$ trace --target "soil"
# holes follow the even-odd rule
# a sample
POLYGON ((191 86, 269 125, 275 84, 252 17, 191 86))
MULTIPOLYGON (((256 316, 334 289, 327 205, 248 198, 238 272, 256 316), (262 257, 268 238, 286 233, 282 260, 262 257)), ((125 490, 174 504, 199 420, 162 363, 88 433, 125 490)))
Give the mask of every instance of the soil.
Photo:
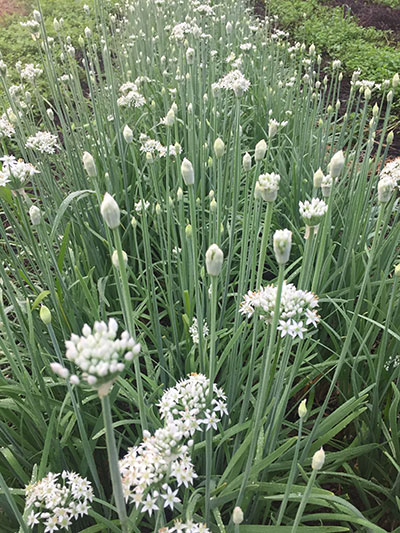
POLYGON ((23 4, 20 0, 0 0, 0 19, 5 15, 15 14, 13 13, 25 14, 26 12, 25 8, 23 4))
POLYGON ((357 18, 360 25, 364 27, 368 27, 372 26, 380 30, 389 30, 393 32, 393 37, 398 41, 400 37, 400 9, 391 8, 391 7, 383 4, 373 3, 363 0, 328 0, 327 3, 332 6, 343 6, 346 14, 346 10, 351 15, 357 18))

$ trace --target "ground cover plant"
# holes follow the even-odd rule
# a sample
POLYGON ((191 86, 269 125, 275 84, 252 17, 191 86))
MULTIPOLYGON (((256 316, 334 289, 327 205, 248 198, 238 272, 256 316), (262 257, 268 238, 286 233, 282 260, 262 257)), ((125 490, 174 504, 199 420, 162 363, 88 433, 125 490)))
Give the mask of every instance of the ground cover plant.
MULTIPOLYGON (((400 69, 398 45, 398 36, 386 29, 398 21, 398 13, 393 13, 392 17, 388 16, 383 31, 374 27, 374 19, 365 27, 359 24, 357 16, 353 16, 351 8, 356 2, 348 4, 340 2, 323 2, 319 0, 297 0, 293 1, 269 0, 265 3, 271 15, 277 15, 283 30, 289 31, 294 39, 310 44, 315 44, 318 52, 327 54, 332 58, 340 57, 345 73, 350 74, 355 70, 360 70, 364 78, 380 83, 384 80, 393 76, 400 69)), ((360 2, 356 14, 362 15, 368 8, 367 4, 360 2)))
POLYGON ((377 104, 369 105, 378 89, 354 72, 348 101, 340 102, 341 61, 335 60, 324 78, 316 48, 289 41, 273 19, 257 20, 243 1, 216 2, 131 0, 112 7, 103 0, 80 7, 92 25, 80 40, 82 56, 57 20, 53 24, 61 50, 55 49, 39 7, 25 29, 34 34, 42 62, 18 65, 19 84, 10 82, 5 61, 0 62, 0 77, 7 101, 1 116, 0 333, 0 504, 3 531, 158 532, 287 532, 395 531, 399 525, 398 492, 400 461, 399 420, 399 185, 400 161, 386 158, 394 135, 386 130, 400 76, 383 83, 377 104), (46 80, 49 96, 43 100, 39 80, 46 80))

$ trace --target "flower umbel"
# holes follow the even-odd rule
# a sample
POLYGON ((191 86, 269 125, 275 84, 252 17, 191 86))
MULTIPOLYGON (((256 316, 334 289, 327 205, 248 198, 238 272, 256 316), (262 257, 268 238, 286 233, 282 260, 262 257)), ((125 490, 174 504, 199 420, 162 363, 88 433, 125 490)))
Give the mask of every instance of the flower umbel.
POLYGON ((66 350, 66 357, 82 370, 82 378, 90 385, 95 387, 98 391, 100 396, 107 394, 110 387, 119 374, 124 370, 126 366, 140 351, 140 346, 125 330, 118 339, 117 336, 118 325, 115 319, 111 318, 108 323, 95 321, 93 329, 86 324, 82 327, 82 336, 72 334, 71 339, 65 342, 66 350))

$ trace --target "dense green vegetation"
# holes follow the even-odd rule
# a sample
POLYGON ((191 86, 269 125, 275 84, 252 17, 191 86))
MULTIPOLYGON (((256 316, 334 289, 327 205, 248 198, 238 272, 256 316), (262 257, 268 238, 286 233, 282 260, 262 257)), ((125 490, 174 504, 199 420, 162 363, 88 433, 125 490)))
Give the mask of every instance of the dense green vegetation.
POLYGON ((391 38, 390 32, 381 31, 372 27, 366 28, 359 26, 354 18, 345 14, 345 8, 339 7, 333 8, 323 4, 318 0, 267 0, 267 9, 270 13, 278 16, 280 28, 289 30, 292 38, 298 41, 308 44, 314 43, 318 52, 328 54, 332 59, 341 59, 344 70, 349 74, 356 70, 360 70, 363 78, 380 82, 391 77, 400 70, 400 52, 396 45, 392 46, 387 43, 391 38))

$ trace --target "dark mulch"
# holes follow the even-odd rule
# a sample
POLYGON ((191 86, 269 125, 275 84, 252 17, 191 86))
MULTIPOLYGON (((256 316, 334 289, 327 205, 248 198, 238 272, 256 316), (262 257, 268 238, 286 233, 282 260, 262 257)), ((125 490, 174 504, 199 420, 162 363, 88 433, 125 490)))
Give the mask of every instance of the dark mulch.
POLYGON ((400 36, 400 9, 395 9, 383 4, 373 3, 362 0, 328 0, 326 3, 332 6, 343 6, 346 12, 351 15, 357 17, 359 25, 366 27, 374 27, 380 30, 392 30, 397 38, 400 36))

